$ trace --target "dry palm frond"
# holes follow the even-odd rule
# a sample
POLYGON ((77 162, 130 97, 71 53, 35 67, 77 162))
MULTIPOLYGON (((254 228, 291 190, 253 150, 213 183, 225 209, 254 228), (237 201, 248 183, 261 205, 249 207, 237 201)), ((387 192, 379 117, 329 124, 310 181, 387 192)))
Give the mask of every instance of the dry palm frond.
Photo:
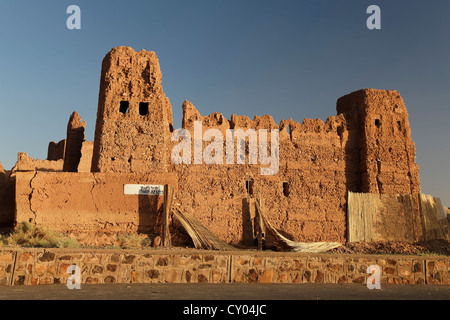
POLYGON ((194 245, 197 249, 218 250, 225 251, 236 250, 234 247, 219 239, 205 227, 197 220, 188 214, 184 213, 177 209, 174 213, 174 218, 179 222, 189 235, 193 241, 194 245))
POLYGON ((290 240, 285 237, 272 226, 265 216, 261 209, 261 206, 258 200, 255 201, 258 214, 265 228, 266 233, 270 235, 276 244, 276 248, 277 247, 283 250, 299 252, 306 252, 313 253, 324 252, 341 246, 343 244, 336 242, 323 242, 305 243, 297 242, 290 240))

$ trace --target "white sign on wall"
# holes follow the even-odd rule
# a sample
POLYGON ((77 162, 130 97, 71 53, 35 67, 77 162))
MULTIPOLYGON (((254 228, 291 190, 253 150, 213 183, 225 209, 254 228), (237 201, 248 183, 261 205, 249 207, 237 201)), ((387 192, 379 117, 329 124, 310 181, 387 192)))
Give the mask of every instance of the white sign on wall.
POLYGON ((124 187, 124 194, 127 195, 164 195, 164 186, 162 185, 153 185, 133 184, 125 184, 124 187))

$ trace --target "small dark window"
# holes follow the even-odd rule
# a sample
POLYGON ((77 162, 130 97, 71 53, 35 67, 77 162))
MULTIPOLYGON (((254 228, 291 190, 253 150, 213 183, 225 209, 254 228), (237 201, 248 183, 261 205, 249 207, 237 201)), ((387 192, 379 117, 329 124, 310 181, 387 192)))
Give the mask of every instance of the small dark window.
POLYGON ((381 123, 379 119, 375 119, 375 126, 380 127, 381 123))
POLYGON ((120 104, 120 111, 123 115, 124 114, 128 113, 129 107, 129 101, 121 101, 120 104))
POLYGON ((402 130, 402 128, 401 121, 397 121, 397 126, 400 131, 402 130))
POLYGON ((289 196, 289 183, 287 182, 283 182, 283 192, 284 196, 287 196, 285 197, 289 196))
POLYGON ((139 107, 139 114, 143 116, 148 114, 149 108, 149 103, 147 102, 140 102, 139 107))
POLYGON ((247 180, 246 183, 246 188, 247 192, 249 195, 253 195, 253 185, 254 181, 252 180, 247 180))

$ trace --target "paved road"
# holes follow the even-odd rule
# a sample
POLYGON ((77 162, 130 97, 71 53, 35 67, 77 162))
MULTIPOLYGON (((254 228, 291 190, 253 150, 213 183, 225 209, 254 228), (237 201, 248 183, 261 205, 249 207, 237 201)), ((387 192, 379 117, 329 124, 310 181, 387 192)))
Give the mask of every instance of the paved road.
POLYGON ((75 289, 71 290, 64 285, 18 286, 0 286, 0 300, 7 300, 88 300, 229 300, 344 300, 375 300, 379 299, 398 300, 450 300, 450 285, 383 285, 381 290, 371 290, 360 284, 339 285, 335 284, 96 284, 83 284, 79 290, 75 289))

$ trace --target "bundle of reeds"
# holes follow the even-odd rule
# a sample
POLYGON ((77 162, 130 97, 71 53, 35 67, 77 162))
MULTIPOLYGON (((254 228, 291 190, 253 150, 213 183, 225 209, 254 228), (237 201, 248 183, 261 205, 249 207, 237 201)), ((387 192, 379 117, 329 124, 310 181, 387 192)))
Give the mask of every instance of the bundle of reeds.
POLYGON ((228 251, 237 249, 221 240, 205 227, 197 220, 188 214, 177 209, 173 210, 173 211, 173 217, 177 220, 190 236, 194 244, 195 248, 200 249, 215 250, 228 251))

